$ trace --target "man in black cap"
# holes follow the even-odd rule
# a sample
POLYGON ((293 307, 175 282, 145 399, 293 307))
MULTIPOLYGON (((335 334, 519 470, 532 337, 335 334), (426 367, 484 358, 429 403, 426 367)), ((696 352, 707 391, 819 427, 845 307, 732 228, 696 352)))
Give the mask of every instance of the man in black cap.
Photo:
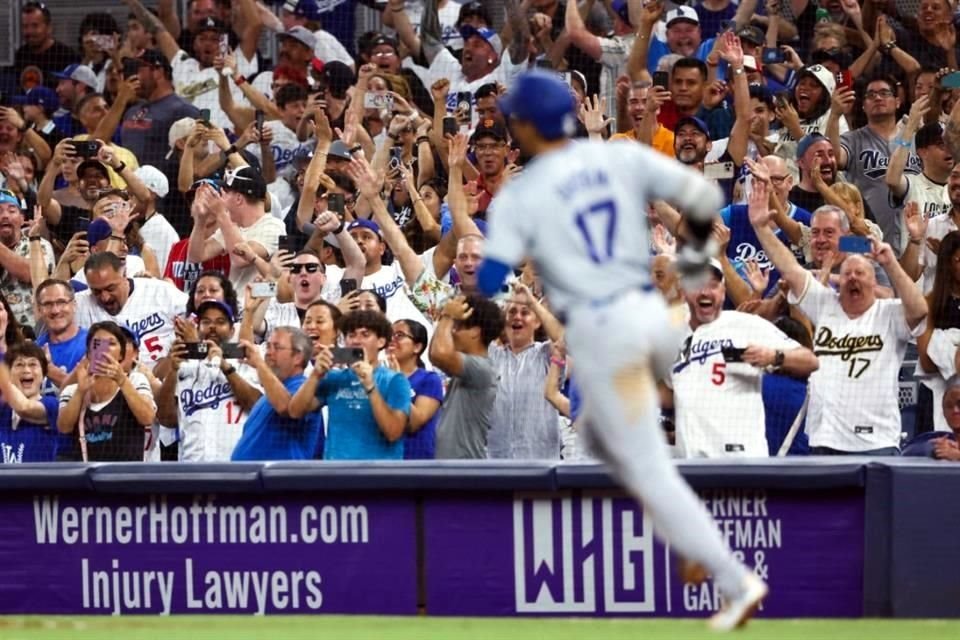
POLYGON ((168 132, 176 121, 185 117, 200 119, 200 110, 175 94, 172 82, 172 69, 168 61, 159 50, 145 50, 138 59, 140 63, 138 77, 140 84, 138 94, 144 101, 129 107, 124 115, 122 123, 122 145, 131 151, 139 160, 141 165, 147 164, 156 166, 162 163, 169 150, 168 132))
POLYGON ((493 120, 484 120, 479 123, 475 132, 471 139, 472 148, 476 157, 476 165, 479 172, 476 182, 479 199, 479 211, 485 211, 490 202, 504 183, 507 176, 508 156, 509 148, 507 132, 504 126, 493 120))
POLYGON ((222 194, 207 184, 198 189, 192 211, 196 220, 190 238, 188 249, 188 259, 192 262, 203 262, 227 253, 231 259, 229 279, 237 291, 241 293, 257 272, 255 265, 244 255, 251 251, 265 260, 277 250, 279 236, 286 233, 283 222, 265 211, 265 201, 267 197, 267 185, 262 175, 251 166, 243 166, 227 170, 221 184, 222 194), (244 245, 241 250, 237 250, 238 245, 244 245))
POLYGON ((80 198, 79 203, 64 204, 52 197, 54 183, 63 168, 64 164, 76 162, 69 139, 61 142, 56 147, 50 164, 38 189, 38 201, 42 207, 42 211, 53 242, 64 248, 76 232, 83 231, 80 219, 85 217, 88 223, 92 216, 91 211, 101 192, 110 188, 110 179, 107 167, 97 160, 89 159, 80 163, 76 169, 80 198))

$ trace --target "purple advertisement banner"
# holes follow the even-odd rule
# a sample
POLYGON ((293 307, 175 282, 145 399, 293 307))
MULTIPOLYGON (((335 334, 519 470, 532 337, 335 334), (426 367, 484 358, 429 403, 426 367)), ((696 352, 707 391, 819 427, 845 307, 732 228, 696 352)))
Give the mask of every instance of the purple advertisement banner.
MULTIPOLYGON (((711 580, 699 586, 680 581, 676 557, 656 539, 649 520, 631 500, 616 492, 573 491, 548 494, 479 495, 469 502, 452 497, 424 500, 424 519, 426 555, 427 613, 437 615, 540 615, 693 617, 710 615, 723 604, 711 580)), ((863 614, 864 536, 864 500, 862 492, 800 493, 757 490, 711 490, 700 495, 732 550, 770 584, 771 592, 758 615, 774 617, 857 617, 863 614)))
POLYGON ((416 514, 413 499, 357 497, 337 494, 247 497, 229 495, 167 496, 126 496, 16 495, 0 500, 0 613, 4 614, 335 613, 416 614, 416 514))

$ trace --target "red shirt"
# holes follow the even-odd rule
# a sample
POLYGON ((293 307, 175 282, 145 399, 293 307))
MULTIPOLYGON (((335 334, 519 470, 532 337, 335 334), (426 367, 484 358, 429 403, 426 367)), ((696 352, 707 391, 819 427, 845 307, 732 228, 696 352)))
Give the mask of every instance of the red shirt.
POLYGON ((218 256, 201 264, 193 263, 187 261, 189 238, 185 238, 174 244, 171 249, 163 277, 173 281, 178 288, 183 291, 189 291, 195 283, 200 273, 209 270, 216 270, 228 276, 230 269, 230 257, 226 254, 218 256))

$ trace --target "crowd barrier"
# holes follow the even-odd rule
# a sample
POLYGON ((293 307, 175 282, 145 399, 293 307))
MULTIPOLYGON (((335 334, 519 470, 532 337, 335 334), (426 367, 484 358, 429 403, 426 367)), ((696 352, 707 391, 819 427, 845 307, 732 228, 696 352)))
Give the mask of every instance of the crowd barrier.
MULTIPOLYGON (((654 538, 648 517, 620 492, 600 466, 541 463, 329 463, 20 465, 0 467, 0 614, 352 613, 356 614, 650 616, 673 617, 706 616, 722 604, 713 584, 685 585, 678 575, 678 558, 654 538)), ((960 551, 952 537, 960 528, 960 465, 909 459, 813 458, 749 462, 705 461, 680 464, 736 553, 772 585, 761 617, 956 617, 960 612, 960 582, 954 578, 960 551)))

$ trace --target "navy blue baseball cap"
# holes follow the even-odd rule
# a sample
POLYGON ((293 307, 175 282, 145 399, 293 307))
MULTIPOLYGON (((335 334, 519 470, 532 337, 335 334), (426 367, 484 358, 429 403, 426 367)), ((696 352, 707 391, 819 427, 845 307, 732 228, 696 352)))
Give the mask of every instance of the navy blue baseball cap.
POLYGON ((103 218, 97 218, 91 222, 87 230, 87 240, 90 246, 95 245, 101 241, 109 238, 113 235, 113 231, 107 220, 103 218))
POLYGON ((230 305, 225 302, 217 300, 207 300, 198 305, 196 312, 198 317, 205 311, 210 308, 215 308, 224 313, 231 323, 235 323, 235 314, 230 305))
POLYGON ((59 100, 57 94, 50 88, 43 86, 39 86, 31 89, 23 96, 15 96, 10 99, 14 105, 21 105, 40 106, 48 113, 54 113, 59 107, 59 100))
POLYGON ((377 236, 382 238, 382 234, 379 225, 375 222, 368 219, 361 218, 350 222, 347 228, 348 232, 358 228, 364 228, 371 231, 377 235, 377 236))
POLYGON ((683 125, 690 124, 694 125, 696 128, 709 138, 710 136, 709 126, 701 119, 693 116, 686 116, 679 119, 676 124, 674 131, 677 132, 683 125))
POLYGON ((796 152, 796 157, 798 160, 802 158, 811 146, 816 143, 823 140, 827 140, 827 138, 818 132, 813 132, 801 138, 797 145, 796 152))
POLYGON ((543 138, 552 140, 574 135, 576 131, 576 114, 574 97, 570 88, 557 74, 534 70, 519 75, 507 94, 499 102, 499 107, 505 118, 529 122, 543 138))
POLYGON ((614 11, 626 25, 631 25, 629 14, 628 1, 626 0, 613 0, 611 5, 614 11))

